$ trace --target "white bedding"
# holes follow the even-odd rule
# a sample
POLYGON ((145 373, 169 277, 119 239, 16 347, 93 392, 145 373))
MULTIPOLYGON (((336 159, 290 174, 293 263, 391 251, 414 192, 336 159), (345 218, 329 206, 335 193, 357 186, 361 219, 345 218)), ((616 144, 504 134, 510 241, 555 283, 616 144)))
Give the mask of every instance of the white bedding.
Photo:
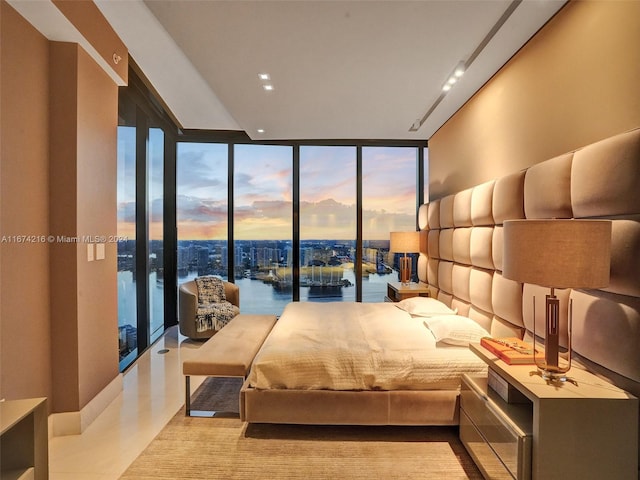
POLYGON ((288 305, 255 358, 249 377, 250 385, 256 388, 356 390, 412 390, 459 389, 461 373, 486 374, 486 364, 480 360, 467 348, 436 344, 434 337, 424 323, 425 318, 413 317, 391 303, 367 303, 335 302, 326 303, 294 302, 288 305))

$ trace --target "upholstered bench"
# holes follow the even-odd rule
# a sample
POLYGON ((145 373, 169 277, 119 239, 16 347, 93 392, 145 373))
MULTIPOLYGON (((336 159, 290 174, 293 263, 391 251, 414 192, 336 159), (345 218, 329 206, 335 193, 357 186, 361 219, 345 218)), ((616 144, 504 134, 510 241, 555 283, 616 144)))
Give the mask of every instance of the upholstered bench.
MULTIPOLYGON (((202 345, 191 359, 183 361, 183 373, 185 377, 185 412, 187 416, 191 416, 191 397, 190 376, 195 375, 213 377, 237 377, 246 378, 254 358, 269 333, 275 324, 277 319, 276 315, 239 314, 202 345)), ((216 412, 198 412, 198 416, 215 416, 216 412)))

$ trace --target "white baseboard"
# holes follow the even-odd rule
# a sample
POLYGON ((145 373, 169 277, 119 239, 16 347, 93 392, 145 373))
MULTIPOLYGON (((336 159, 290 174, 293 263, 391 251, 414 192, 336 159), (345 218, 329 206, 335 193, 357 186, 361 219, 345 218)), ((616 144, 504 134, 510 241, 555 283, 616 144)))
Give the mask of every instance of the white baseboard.
POLYGON ((49 429, 49 437, 81 434, 106 408, 122 391, 123 387, 123 375, 119 374, 80 411, 53 413, 48 417, 49 429))

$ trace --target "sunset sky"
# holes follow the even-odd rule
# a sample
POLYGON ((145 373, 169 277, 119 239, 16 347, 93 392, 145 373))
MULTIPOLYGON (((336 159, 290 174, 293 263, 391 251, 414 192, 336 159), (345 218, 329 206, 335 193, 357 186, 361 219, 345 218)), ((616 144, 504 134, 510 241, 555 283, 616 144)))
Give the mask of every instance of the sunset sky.
MULTIPOLYGON (((292 235, 292 147, 268 145, 236 145, 234 155, 234 234, 236 239, 254 240, 269 239, 289 239, 292 235)), ((356 147, 302 146, 300 150, 300 226, 302 239, 356 239, 356 147)), ((179 239, 225 239, 227 235, 227 144, 179 143, 177 153, 177 214, 179 239)), ((416 189, 416 150, 412 148, 364 147, 363 152, 363 226, 365 239, 388 239, 390 231, 415 229, 416 189)), ((127 147, 129 132, 119 132, 118 234, 133 236, 135 221, 135 175, 134 162, 124 154, 136 150, 127 147)), ((159 236, 163 199, 157 198, 151 202, 151 237, 159 236)), ((160 154, 151 157, 150 192, 161 192, 162 176, 159 168, 160 154)))

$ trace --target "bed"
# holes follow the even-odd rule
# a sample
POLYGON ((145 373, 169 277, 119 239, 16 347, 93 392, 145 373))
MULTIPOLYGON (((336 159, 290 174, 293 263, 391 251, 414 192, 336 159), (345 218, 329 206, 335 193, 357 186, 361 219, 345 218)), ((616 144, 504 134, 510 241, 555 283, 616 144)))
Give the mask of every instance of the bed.
POLYGON ((418 424, 441 425, 457 424, 457 401, 462 373, 486 376, 486 365, 467 348, 469 343, 489 334, 474 321, 461 316, 436 299, 416 297, 397 303, 292 302, 288 305, 258 353, 242 391, 243 419, 250 422, 324 424, 418 424))
MULTIPOLYGON (((640 393, 640 216, 640 127, 538 163, 528 168, 421 205, 418 212, 421 241, 418 275, 421 282, 429 286, 430 296, 458 313, 457 317, 470 319, 493 336, 532 339, 534 323, 537 331, 544 331, 544 299, 549 289, 505 279, 502 274, 502 234, 504 221, 512 219, 567 218, 604 218, 612 220, 611 277, 609 286, 601 290, 556 290, 561 310, 561 329, 566 329, 570 302, 573 310, 573 341, 574 365, 586 368, 637 397, 640 393)), ((458 423, 458 389, 452 384, 422 385, 406 382, 372 389, 330 389, 323 385, 279 385, 275 388, 257 388, 252 383, 260 373, 252 370, 241 392, 241 417, 250 422, 329 424, 375 424, 446 425, 458 423)), ((286 330, 296 330, 283 315, 272 333, 286 338, 286 330)), ((426 334, 430 332, 417 320, 410 328, 426 334)), ((397 328, 396 316, 390 314, 387 326, 397 328)), ((384 309, 398 308, 389 303, 384 309)), ((291 363, 296 364, 302 352, 291 363)))

